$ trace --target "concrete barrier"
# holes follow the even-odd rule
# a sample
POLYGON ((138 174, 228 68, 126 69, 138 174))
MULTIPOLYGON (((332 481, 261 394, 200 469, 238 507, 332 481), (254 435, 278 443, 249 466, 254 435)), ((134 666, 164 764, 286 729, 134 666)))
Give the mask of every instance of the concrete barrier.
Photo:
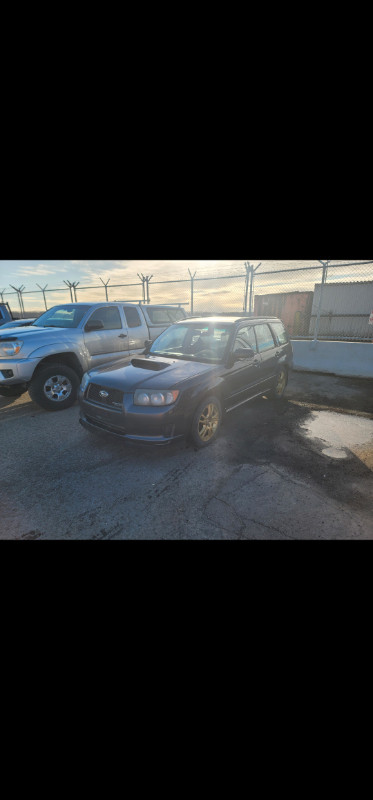
POLYGON ((308 341, 292 340, 294 355, 294 370, 324 373, 347 377, 373 378, 373 343, 314 341, 308 341))

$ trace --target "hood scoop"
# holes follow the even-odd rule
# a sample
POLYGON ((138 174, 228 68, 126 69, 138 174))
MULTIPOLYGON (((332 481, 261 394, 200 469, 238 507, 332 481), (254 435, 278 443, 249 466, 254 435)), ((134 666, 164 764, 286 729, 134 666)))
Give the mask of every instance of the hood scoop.
POLYGON ((132 366, 143 369, 151 371, 159 371, 163 370, 170 365, 167 363, 163 363, 159 361, 154 361, 146 359, 137 359, 135 358, 131 360, 132 366))

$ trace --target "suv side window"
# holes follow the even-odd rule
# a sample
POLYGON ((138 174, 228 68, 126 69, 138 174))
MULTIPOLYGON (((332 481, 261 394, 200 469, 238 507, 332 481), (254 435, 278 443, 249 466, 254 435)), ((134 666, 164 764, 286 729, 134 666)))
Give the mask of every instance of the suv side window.
POLYGON ((280 323, 271 323, 271 327, 277 339, 279 345, 287 344, 289 341, 289 337, 287 332, 283 324, 279 322, 280 323))
POLYGON ((257 338, 258 344, 258 349, 260 353, 267 351, 275 347, 275 343, 270 329, 267 324, 260 324, 255 326, 255 330, 257 338))
POLYGON ((122 324, 120 314, 118 309, 113 306, 109 307, 96 309, 91 316, 89 320, 90 322, 100 320, 104 323, 104 330, 111 330, 122 329, 122 324))
POLYGON ((256 354, 257 350, 257 344, 253 326, 244 326, 238 330, 233 350, 234 352, 239 349, 244 348, 251 347, 256 354))
POLYGON ((129 306, 127 307, 123 307, 123 309, 127 323, 128 328, 133 328, 141 326, 142 322, 138 310, 134 307, 129 306))

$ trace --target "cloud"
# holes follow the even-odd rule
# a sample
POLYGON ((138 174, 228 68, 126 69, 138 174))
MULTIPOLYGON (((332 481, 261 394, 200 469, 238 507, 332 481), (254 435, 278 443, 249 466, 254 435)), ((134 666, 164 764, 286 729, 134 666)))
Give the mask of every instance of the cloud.
MULTIPOLYGON (((35 277, 49 275, 55 275, 56 271, 55 267, 40 264, 36 266, 35 265, 31 266, 24 265, 17 268, 17 274, 20 276, 31 277, 35 277)), ((66 268, 61 267, 58 271, 62 271, 66 272, 66 268)))

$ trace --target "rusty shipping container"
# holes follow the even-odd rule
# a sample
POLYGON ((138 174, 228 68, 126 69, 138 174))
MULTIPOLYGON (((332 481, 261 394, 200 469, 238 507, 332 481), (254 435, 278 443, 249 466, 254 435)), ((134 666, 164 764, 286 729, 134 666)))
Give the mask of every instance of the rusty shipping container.
POLYGON ((288 331, 291 336, 308 336, 314 292, 305 291, 305 292, 296 291, 276 294, 258 295, 255 296, 254 311, 255 316, 272 316, 279 317, 283 322, 288 331))

